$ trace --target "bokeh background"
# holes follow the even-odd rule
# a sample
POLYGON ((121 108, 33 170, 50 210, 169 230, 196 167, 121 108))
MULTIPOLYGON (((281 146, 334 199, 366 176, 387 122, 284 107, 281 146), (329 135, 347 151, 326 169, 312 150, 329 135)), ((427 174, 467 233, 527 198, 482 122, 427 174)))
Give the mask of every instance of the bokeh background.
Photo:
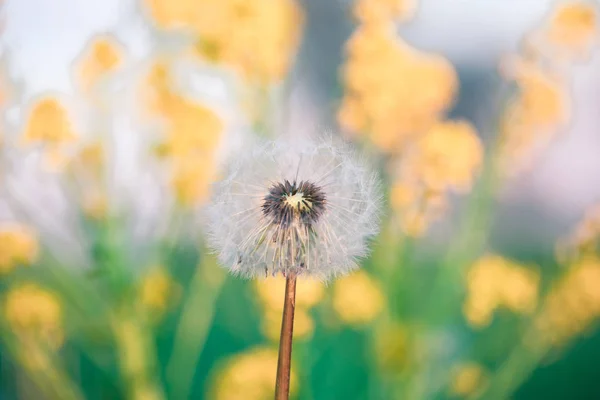
POLYGON ((248 282, 229 275, 216 262, 204 245, 203 208, 210 200, 211 186, 229 160, 259 137, 298 136, 328 131, 346 138, 371 160, 380 173, 385 199, 381 231, 360 271, 330 282, 300 281, 298 288, 291 397, 299 399, 523 399, 540 398, 599 399, 600 336, 595 329, 600 310, 600 259, 596 251, 600 229, 600 77, 598 3, 590 0, 138 0, 6 0, 2 1, 0 97, 2 121, 0 137, 0 399, 265 399, 273 397, 284 282, 280 277, 248 282))

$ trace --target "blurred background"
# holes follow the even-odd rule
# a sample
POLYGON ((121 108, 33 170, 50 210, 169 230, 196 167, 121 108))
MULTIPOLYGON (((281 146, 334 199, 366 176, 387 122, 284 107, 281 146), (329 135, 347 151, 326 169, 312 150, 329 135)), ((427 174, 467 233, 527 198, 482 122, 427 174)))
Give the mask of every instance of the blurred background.
POLYGON ((0 399, 267 399, 273 397, 284 284, 282 277, 250 281, 227 275, 204 245, 203 210, 225 165, 256 138, 332 132, 349 140, 377 166, 383 184, 385 207, 381 230, 360 270, 330 282, 300 281, 298 287, 291 395, 296 399, 455 399, 599 399, 600 334, 595 330, 600 310, 600 157, 600 76, 598 2, 590 0, 103 0, 4 0, 1 4, 0 91, 0 399))

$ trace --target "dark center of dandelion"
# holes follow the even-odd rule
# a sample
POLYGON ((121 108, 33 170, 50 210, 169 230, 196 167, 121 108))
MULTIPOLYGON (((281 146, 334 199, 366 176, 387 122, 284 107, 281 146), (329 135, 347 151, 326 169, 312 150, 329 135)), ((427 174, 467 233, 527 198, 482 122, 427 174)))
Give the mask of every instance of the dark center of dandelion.
POLYGON ((287 180, 282 183, 276 183, 269 189, 269 193, 265 197, 262 206, 262 210, 264 215, 272 220, 273 224, 279 224, 285 226, 291 225, 294 221, 298 221, 308 226, 316 223, 325 210, 326 201, 326 197, 321 187, 307 181, 295 182, 291 183, 287 180))

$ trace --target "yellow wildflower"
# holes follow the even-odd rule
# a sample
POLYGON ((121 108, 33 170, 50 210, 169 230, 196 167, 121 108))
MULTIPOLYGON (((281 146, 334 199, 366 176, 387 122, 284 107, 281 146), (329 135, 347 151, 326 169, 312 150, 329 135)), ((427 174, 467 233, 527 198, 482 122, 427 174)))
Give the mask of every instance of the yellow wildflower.
POLYGON ((47 96, 41 98, 34 102, 28 117, 25 128, 23 138, 25 143, 29 143, 40 142, 55 145, 72 141, 76 138, 73 128, 66 109, 58 98, 51 96, 47 96))
POLYGON ((574 258, 589 256, 595 254, 600 240, 600 204, 597 204, 587 209, 581 222, 577 225, 575 229, 569 236, 558 243, 557 248, 558 258, 564 261, 574 258))
POLYGON ((104 165, 106 156, 102 142, 92 142, 81 147, 70 160, 67 169, 69 173, 78 184, 77 189, 79 192, 81 206, 85 215, 94 220, 101 220, 107 216, 109 207, 108 200, 104 187, 104 165))
MULTIPOLYGON (((257 400, 272 398, 274 387, 274 377, 276 377, 278 354, 275 348, 258 347, 229 358, 218 370, 207 397, 216 400, 230 400, 234 399, 257 400)), ((290 395, 294 396, 298 388, 294 369, 292 364, 290 387, 290 395)))
POLYGON ((429 190, 436 191, 442 191, 451 188, 460 192, 464 192, 470 189, 475 173, 481 166, 483 159, 483 147, 474 127, 466 121, 446 121, 436 123, 421 137, 417 141, 415 146, 416 150, 415 160, 411 164, 409 168, 414 170, 410 172, 418 176, 429 190))
MULTIPOLYGON (((283 306, 285 290, 285 283, 286 281, 284 277, 276 276, 278 277, 270 277, 263 279, 255 280, 255 286, 260 300, 264 307, 273 310, 281 310, 283 306)), ((296 290, 296 307, 300 307, 311 308, 320 302, 324 295, 324 284, 319 281, 312 279, 298 279, 296 290)))
POLYGON ((54 349, 58 348, 62 345, 64 338, 62 322, 62 310, 60 302, 54 294, 38 287, 34 284, 26 284, 10 289, 5 298, 3 311, 7 324, 18 338, 25 343, 41 343, 54 349))
POLYGON ((518 90, 514 98, 510 101, 502 121, 501 130, 501 156, 506 168, 510 170, 518 170, 537 150, 548 142, 560 128, 566 125, 570 117, 569 98, 564 80, 533 63, 523 60, 516 60, 509 68, 508 74, 510 78, 515 80, 518 90))
MULTIPOLYGON (((314 331, 314 323, 313 319, 309 313, 307 308, 303 307, 297 307, 295 310, 293 335, 294 339, 299 340, 309 339, 314 331)), ((283 306, 279 311, 276 311, 268 309, 265 313, 262 325, 262 330, 265 336, 270 340, 277 343, 279 341, 280 337, 282 318, 282 312, 283 306)))
POLYGON ((163 268, 159 266, 151 268, 150 272, 145 275, 142 280, 140 290, 140 299, 142 304, 148 309, 155 312, 162 313, 169 307, 179 294, 180 289, 177 283, 173 281, 172 277, 163 268))
POLYGON ((538 338, 555 345, 559 345, 578 335, 585 333, 600 315, 600 260, 596 257, 587 257, 575 263, 570 269, 551 290, 545 299, 536 322, 539 332, 538 338))
POLYGON ((398 374, 403 372, 407 367, 410 361, 410 346, 408 332, 405 326, 396 322, 392 322, 381 326, 375 331, 374 346, 373 352, 382 371, 395 373, 398 374))
POLYGON ((196 49, 199 55, 214 61, 222 62, 240 71, 244 76, 262 83, 276 82, 282 79, 288 69, 299 42, 302 13, 294 0, 202 0, 196 1, 174 0, 147 0, 146 2, 156 23, 161 27, 166 29, 184 27, 197 34, 198 39, 196 49))
POLYGON ((559 4, 552 14, 548 24, 543 30, 544 37, 550 47, 550 51, 571 57, 585 54, 597 39, 598 33, 598 9, 597 5, 590 1, 580 1, 576 0, 566 2, 559 4))
POLYGON ((401 149, 410 137, 429 128, 448 108, 453 101, 457 85, 457 77, 453 67, 445 58, 437 55, 422 54, 397 37, 392 24, 380 23, 362 25, 348 41, 346 50, 348 58, 342 72, 345 89, 345 95, 338 115, 338 119, 343 128, 354 133, 367 134, 370 140, 383 151, 395 152, 401 149))
POLYGON ((473 394, 484 386, 487 379, 488 374, 482 366, 473 362, 461 364, 453 368, 452 376, 452 380, 449 391, 451 395, 465 397, 473 394))
POLYGON ((5 274, 11 271, 18 265, 29 265, 35 262, 38 255, 39 247, 36 235, 29 227, 23 225, 10 223, 2 223, 0 226, 0 274, 5 274))
POLYGON ((417 2, 416 0, 358 0, 354 2, 353 11, 354 16, 362 23, 375 22, 390 20, 401 21, 405 21, 411 18, 416 10, 417 2))
POLYGON ((486 255, 476 262, 469 271, 467 278, 467 296, 463 309, 466 318, 470 325, 480 328, 489 325, 496 309, 503 307, 515 313, 526 314, 532 313, 537 305, 539 285, 539 272, 524 267, 514 262, 495 255, 486 255))
POLYGON ((404 233, 410 236, 421 236, 431 223, 442 215, 447 207, 446 191, 450 190, 465 192, 471 187, 475 175, 483 162, 483 147, 472 125, 464 121, 445 121, 436 123, 420 137, 416 139, 413 144, 393 168, 397 170, 397 176, 390 193, 391 198, 390 202, 404 233))
POLYGON ((121 65, 123 61, 123 51, 119 43, 113 38, 109 36, 98 36, 93 38, 81 57, 76 66, 79 82, 84 91, 87 91, 99 82, 105 75, 118 69, 121 65))
POLYGON ((384 305, 384 296, 380 287, 365 271, 358 271, 348 276, 343 277, 336 280, 333 287, 333 308, 341 320, 346 323, 353 325, 359 325, 367 323, 371 321, 377 317, 383 309, 384 305))

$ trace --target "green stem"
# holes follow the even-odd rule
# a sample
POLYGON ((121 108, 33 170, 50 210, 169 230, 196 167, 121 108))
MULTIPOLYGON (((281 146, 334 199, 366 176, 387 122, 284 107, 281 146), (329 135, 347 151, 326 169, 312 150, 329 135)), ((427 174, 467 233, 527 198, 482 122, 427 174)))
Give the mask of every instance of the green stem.
POLYGON ((172 398, 181 399, 188 399, 196 367, 209 332, 215 311, 215 304, 225 280, 225 274, 216 263, 212 257, 207 257, 202 267, 198 267, 192 279, 189 289, 190 294, 184 306, 175 334, 174 345, 166 370, 166 376, 172 398))

